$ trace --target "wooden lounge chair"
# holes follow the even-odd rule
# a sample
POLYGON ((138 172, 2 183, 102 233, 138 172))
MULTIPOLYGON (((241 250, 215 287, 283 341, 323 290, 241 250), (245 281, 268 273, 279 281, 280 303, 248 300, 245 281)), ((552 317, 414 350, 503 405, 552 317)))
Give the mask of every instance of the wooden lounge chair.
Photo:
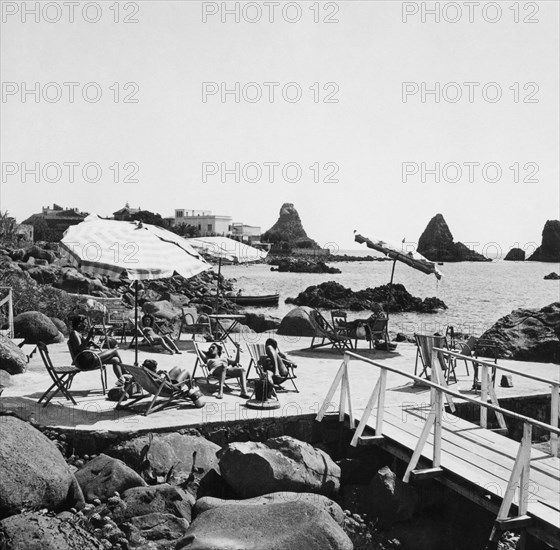
POLYGON ((450 358, 446 359, 446 356, 440 352, 434 352, 435 347, 442 349, 449 349, 447 343, 445 336, 437 336, 416 334, 414 335, 417 346, 417 350, 414 374, 417 375, 418 367, 418 360, 420 359, 422 368, 418 376, 427 378, 428 379, 433 378, 432 374, 434 371, 434 360, 444 376, 447 383, 449 383, 452 376, 457 383, 457 377, 455 371, 455 362, 450 358))
POLYGON ((115 409, 123 410, 130 409, 130 407, 142 399, 151 395, 154 396, 148 407, 142 414, 146 416, 152 412, 160 410, 168 406, 177 404, 181 401, 187 401, 197 407, 202 407, 202 401, 198 406, 193 402, 189 395, 190 389, 183 383, 179 384, 175 384, 166 378, 141 366, 123 365, 123 367, 131 377, 125 384, 123 393, 116 405, 115 409), (135 382, 146 392, 146 395, 142 394, 132 399, 125 405, 122 404, 135 382), (164 398, 163 402, 156 404, 158 398, 164 398))
MULTIPOLYGON (((231 388, 224 381, 224 388, 220 387, 221 383, 221 377, 216 376, 211 373, 210 372, 207 365, 207 359, 205 353, 213 343, 219 344, 225 354, 226 360, 229 356, 226 348, 222 342, 206 342, 204 343, 193 341, 194 347, 197 357, 192 377, 194 379, 199 366, 208 385, 213 380, 217 382, 218 388, 221 394, 225 388, 231 392, 231 388)), ((237 379, 238 381, 238 376, 226 375, 226 380, 237 379)), ((240 387, 241 389, 241 384, 239 382, 240 387)))
MULTIPOLYGON (((140 319, 136 324, 131 341, 129 344, 129 349, 134 347, 137 339, 138 341, 138 346, 146 347, 150 347, 159 352, 163 350, 167 351, 165 347, 161 343, 157 342, 145 331, 141 325, 140 319)), ((155 323, 152 329, 157 330, 155 323)))
POLYGON ((106 366, 102 362, 98 354, 94 350, 90 349, 83 350, 76 354, 74 353, 69 340, 67 344, 72 360, 72 365, 80 371, 86 372, 99 369, 101 379, 103 395, 105 395, 107 387, 107 377, 106 366), (92 369, 80 369, 78 365, 81 357, 85 357, 88 356, 92 357, 96 363, 96 367, 92 369))
POLYGON ((69 392, 70 387, 76 374, 83 372, 76 367, 71 365, 67 366, 54 366, 50 357, 47 345, 41 342, 37 346, 44 364, 53 382, 51 386, 45 391, 39 399, 38 403, 43 402, 43 407, 46 406, 55 395, 60 392, 70 401, 76 406, 77 403, 69 392))
POLYGON ((310 317, 315 327, 316 333, 313 337, 311 345, 308 349, 314 349, 328 345, 330 345, 343 355, 345 350, 353 350, 352 339, 347 335, 337 333, 334 328, 330 325, 325 317, 317 310, 312 310, 310 313, 310 317), (321 339, 321 343, 315 343, 317 339, 321 339))
MULTIPOLYGON (((254 364, 260 379, 265 378, 266 373, 262 366, 261 361, 261 357, 267 357, 266 348, 264 344, 254 344, 246 343, 251 359, 247 373, 247 377, 253 364, 254 364)), ((284 361, 284 365, 288 371, 288 375, 283 378, 282 382, 273 382, 277 389, 286 389, 281 385, 288 380, 293 384, 295 393, 299 393, 295 380, 297 377, 294 371, 294 367, 290 364, 284 361)))

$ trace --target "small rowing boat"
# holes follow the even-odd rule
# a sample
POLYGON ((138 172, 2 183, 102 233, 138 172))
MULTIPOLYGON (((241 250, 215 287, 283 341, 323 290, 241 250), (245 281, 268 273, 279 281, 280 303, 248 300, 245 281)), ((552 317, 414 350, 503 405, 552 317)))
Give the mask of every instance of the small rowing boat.
POLYGON ((228 296, 227 295, 227 299, 239 305, 244 306, 268 307, 273 306, 277 306, 279 301, 279 294, 272 294, 270 295, 252 296, 248 295, 228 296))

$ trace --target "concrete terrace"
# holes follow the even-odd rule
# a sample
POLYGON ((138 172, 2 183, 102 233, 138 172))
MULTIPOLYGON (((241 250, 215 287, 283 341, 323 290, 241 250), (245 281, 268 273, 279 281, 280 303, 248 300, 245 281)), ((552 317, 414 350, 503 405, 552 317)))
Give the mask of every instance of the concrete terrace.
MULTIPOLYGON (((115 411, 115 403, 107 400, 102 394, 99 371, 81 373, 76 376, 71 391, 77 403, 76 407, 59 394, 45 407, 37 404, 37 400, 51 383, 38 351, 31 359, 26 373, 11 377, 11 383, 0 398, 0 410, 11 410, 23 419, 33 419, 40 424, 61 430, 116 434, 123 436, 146 431, 170 431, 197 426, 206 423, 219 423, 264 418, 298 417, 317 414, 342 361, 342 355, 327 347, 309 351, 310 338, 278 337, 280 347, 290 355, 298 365, 296 382, 301 393, 290 391, 279 393, 281 408, 267 411, 248 409, 236 390, 219 401, 211 395, 206 396, 207 404, 201 410, 184 403, 144 416, 140 413, 147 407, 149 397, 135 405, 137 412, 115 411)), ((429 388, 413 387, 410 380, 389 372, 385 407, 397 415, 400 408, 429 404, 429 388)), ((359 361, 350 361, 350 385, 354 415, 359 419, 377 380, 379 369, 359 361)), ((414 373, 416 345, 400 342, 395 352, 372 351, 364 347, 356 352, 372 359, 389 364, 403 372, 414 373)), ((496 383, 497 399, 550 395, 550 386, 518 376, 513 375, 513 388, 502 388, 496 383)), ((147 358, 158 360, 158 367, 167 370, 176 365, 186 366, 192 371, 196 358, 194 352, 184 350, 182 355, 149 352, 141 349, 140 362, 147 358)), ((500 360, 500 364, 509 366, 522 372, 529 372, 547 378, 559 380, 559 365, 500 360)), ((452 385, 452 389, 472 397, 480 394, 471 391, 473 373, 467 376, 464 363, 460 362, 457 367, 459 382, 452 385)), ((48 346, 55 366, 68 365, 71 360, 65 343, 48 346)), ((122 349, 121 355, 125 364, 133 364, 134 350, 122 349)), ((243 345, 242 363, 246 368, 249 363, 249 355, 243 345)), ((200 387, 206 395, 212 389, 201 381, 200 387)), ((110 367, 108 373, 110 388, 115 380, 110 367)), ((260 335, 258 342, 264 342, 265 335, 260 335)), ((284 386, 289 390, 292 386, 288 381, 284 386)), ((339 406, 333 403, 333 411, 339 406)))

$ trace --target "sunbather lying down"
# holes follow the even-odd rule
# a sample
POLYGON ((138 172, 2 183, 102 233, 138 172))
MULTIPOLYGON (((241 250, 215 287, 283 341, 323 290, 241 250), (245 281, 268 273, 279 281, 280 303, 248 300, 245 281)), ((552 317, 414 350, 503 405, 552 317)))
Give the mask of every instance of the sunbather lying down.
POLYGON ((159 375, 161 380, 166 380, 175 386, 184 386, 185 395, 191 399, 197 408, 203 407, 205 403, 202 392, 195 383, 189 370, 183 367, 175 366, 169 371, 161 370, 157 371, 157 361, 150 359, 148 359, 143 362, 142 366, 146 369, 151 371, 159 375))

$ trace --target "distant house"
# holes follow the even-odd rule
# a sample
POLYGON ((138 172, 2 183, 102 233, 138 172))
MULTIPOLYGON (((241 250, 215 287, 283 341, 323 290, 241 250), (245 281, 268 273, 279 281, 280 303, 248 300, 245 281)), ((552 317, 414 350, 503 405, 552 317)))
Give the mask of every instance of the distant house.
POLYGON ((113 219, 120 221, 129 221, 133 215, 141 211, 141 207, 135 208, 131 208, 127 202, 125 206, 117 211, 113 213, 113 219))
POLYGON ((15 237, 18 242, 33 242, 34 238, 34 228, 32 224, 27 224, 21 223, 23 224, 16 224, 14 232, 15 237))
POLYGON ((253 226, 238 222, 232 224, 231 236, 236 239, 241 241, 251 243, 260 241, 261 227, 257 226, 253 226))
POLYGON ((173 225, 178 226, 184 224, 193 226, 199 230, 201 236, 217 235, 222 236, 232 235, 232 219, 230 216, 216 215, 210 211, 202 210, 198 210, 176 209, 173 225))
POLYGON ((88 213, 79 211, 76 207, 67 208, 53 203, 53 208, 47 207, 42 207, 42 213, 34 214, 22 222, 25 226, 28 224, 34 226, 34 239, 57 241, 61 239, 64 232, 69 226, 78 224, 86 218, 88 213))

